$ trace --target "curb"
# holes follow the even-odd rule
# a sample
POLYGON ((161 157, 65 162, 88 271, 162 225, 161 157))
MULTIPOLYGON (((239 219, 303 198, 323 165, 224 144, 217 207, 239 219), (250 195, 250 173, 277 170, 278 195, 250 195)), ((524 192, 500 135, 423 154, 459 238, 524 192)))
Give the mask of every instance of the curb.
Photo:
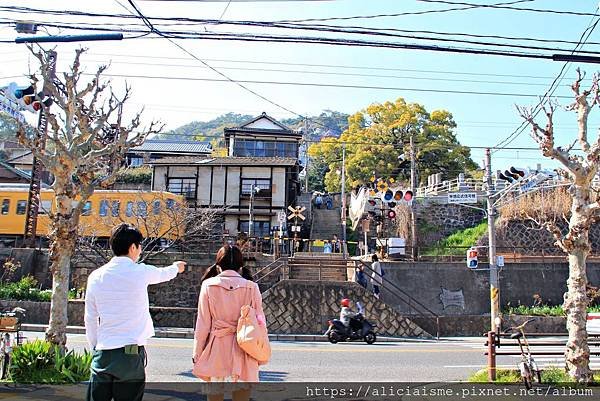
MULTIPOLYGON (((323 335, 299 334, 269 334, 269 339, 272 341, 284 341, 307 342, 328 342, 327 338, 323 335)), ((190 328, 179 328, 157 327, 155 329, 155 338, 169 338, 190 339, 194 339, 194 331, 190 328)), ((48 326, 43 324, 21 324, 21 331, 44 332, 48 326)), ((389 337, 381 337, 377 336, 377 342, 391 342, 414 341, 416 339, 389 337)), ((67 334, 85 334, 85 328, 82 326, 67 326, 67 334)))

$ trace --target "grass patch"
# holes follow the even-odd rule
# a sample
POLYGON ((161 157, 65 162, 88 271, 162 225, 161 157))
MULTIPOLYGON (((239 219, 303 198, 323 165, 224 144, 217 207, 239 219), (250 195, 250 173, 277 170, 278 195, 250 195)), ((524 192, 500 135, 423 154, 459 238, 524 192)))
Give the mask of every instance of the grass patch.
MULTIPOLYGON (((495 383, 517 383, 522 381, 519 374, 516 370, 504 369, 497 369, 496 374, 496 379, 495 383)), ((467 381, 471 383, 488 383, 488 374, 487 369, 481 369, 469 377, 467 381)))
MULTIPOLYGON (((571 377, 566 373, 565 369, 556 367, 543 368, 541 374, 542 380, 542 384, 575 386, 577 385, 571 377)), ((515 384, 522 383, 519 371, 516 369, 497 369, 496 380, 494 383, 499 384, 515 384)), ((481 369, 469 377, 467 381, 471 383, 488 383, 488 376, 487 369, 481 369)), ((600 374, 596 373, 594 375, 594 385, 600 381, 600 374)))
POLYGON ((487 220, 474 227, 465 229, 454 233, 445 239, 438 242, 431 248, 426 249, 423 253, 424 256, 464 255, 467 249, 476 244, 479 239, 487 233, 487 220))

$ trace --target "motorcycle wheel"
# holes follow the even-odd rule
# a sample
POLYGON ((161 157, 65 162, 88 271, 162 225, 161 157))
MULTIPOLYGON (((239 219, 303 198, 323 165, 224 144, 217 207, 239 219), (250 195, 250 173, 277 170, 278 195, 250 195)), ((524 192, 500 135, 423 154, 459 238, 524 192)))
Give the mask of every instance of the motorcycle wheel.
POLYGON ((335 344, 339 342, 339 335, 334 331, 330 331, 327 336, 330 343, 335 344))
POLYGON ((368 344, 373 344, 376 340, 376 336, 374 332, 370 331, 364 336, 364 341, 368 344))

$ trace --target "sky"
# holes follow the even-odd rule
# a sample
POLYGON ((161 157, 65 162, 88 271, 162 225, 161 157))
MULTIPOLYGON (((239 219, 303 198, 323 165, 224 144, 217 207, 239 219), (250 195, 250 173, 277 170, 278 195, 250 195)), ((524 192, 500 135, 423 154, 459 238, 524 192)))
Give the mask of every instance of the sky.
MULTIPOLYGON (((365 40, 465 48, 477 48, 472 44, 439 41, 443 38, 501 43, 512 47, 493 48, 502 52, 520 51, 530 54, 568 54, 583 35, 600 17, 484 7, 470 8, 455 1, 443 2, 408 0, 267 1, 135 0, 134 5, 147 17, 210 19, 221 21, 281 21, 364 16, 369 18, 340 19, 298 23, 367 28, 368 32, 384 29, 422 32, 385 31, 403 35, 436 36, 437 40, 328 33, 293 29, 280 29, 221 24, 197 24, 151 20, 160 31, 191 31, 205 34, 203 38, 169 40, 153 34, 142 37, 137 33, 125 32, 126 40, 78 43, 42 44, 45 49, 55 48, 58 53, 58 71, 66 71, 78 47, 89 48, 82 60, 84 68, 91 74, 101 64, 111 64, 105 75, 112 80, 114 91, 121 94, 126 83, 132 87, 133 95, 125 110, 130 114, 144 107, 143 121, 161 120, 169 131, 192 121, 206 121, 228 112, 255 115, 265 112, 278 119, 304 115, 317 115, 326 109, 352 114, 376 102, 393 101, 400 97, 424 105, 428 111, 446 109, 452 113, 457 124, 455 132, 460 143, 473 147, 472 158, 481 165, 484 147, 498 145, 523 123, 514 105, 535 106, 557 77, 565 63, 551 60, 393 48, 293 43, 272 43, 205 39, 212 34, 221 33, 302 36, 365 40), (447 33, 543 39, 548 42, 451 36, 447 33), (547 51, 515 48, 514 45, 546 47, 562 51, 547 51), (462 8, 454 11, 420 14, 416 12, 462 8), (383 14, 405 14, 397 16, 377 16, 383 14), (227 79, 242 83, 245 89, 227 79)), ((28 11, 15 12, 8 7, 28 7, 36 9, 135 15, 129 0, 71 1, 3 0, 0 6, 0 88, 14 82, 27 84, 26 75, 36 70, 37 64, 24 45, 13 43, 16 37, 26 36, 15 31, 15 21, 27 20, 62 26, 43 26, 36 36, 83 34, 99 32, 70 29, 96 27, 148 31, 141 20, 109 18, 105 16, 57 15, 28 11)), ((587 72, 584 88, 597 68, 596 64, 569 63, 555 93, 561 106, 555 113, 556 144, 570 145, 576 137, 577 123, 574 113, 564 109, 572 100, 571 84, 577 67, 587 72)), ((551 169, 556 165, 543 158, 526 128, 506 148, 492 152, 493 170, 511 167, 535 167, 538 162, 551 169)), ((530 0, 508 5, 514 7, 595 14, 598 1, 530 0)), ((594 51, 600 47, 600 27, 596 26, 579 50, 594 51)), ((590 116, 590 133, 595 141, 600 120, 597 108, 590 116)), ((494 2, 463 0, 478 5, 498 4, 501 0, 494 2)), ((543 127, 546 121, 540 113, 538 120, 543 127)))

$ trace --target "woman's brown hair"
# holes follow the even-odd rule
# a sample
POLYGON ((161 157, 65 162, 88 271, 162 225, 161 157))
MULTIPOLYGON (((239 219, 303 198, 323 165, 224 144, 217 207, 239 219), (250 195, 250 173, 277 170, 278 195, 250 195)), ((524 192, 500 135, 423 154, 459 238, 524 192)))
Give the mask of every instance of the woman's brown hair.
POLYGON ((243 266, 243 255, 241 251, 237 246, 225 245, 218 250, 216 257, 215 264, 209 267, 201 279, 201 282, 209 278, 217 276, 219 273, 219 267, 221 271, 230 270, 237 271, 244 278, 252 281, 253 279, 249 269, 243 266))

